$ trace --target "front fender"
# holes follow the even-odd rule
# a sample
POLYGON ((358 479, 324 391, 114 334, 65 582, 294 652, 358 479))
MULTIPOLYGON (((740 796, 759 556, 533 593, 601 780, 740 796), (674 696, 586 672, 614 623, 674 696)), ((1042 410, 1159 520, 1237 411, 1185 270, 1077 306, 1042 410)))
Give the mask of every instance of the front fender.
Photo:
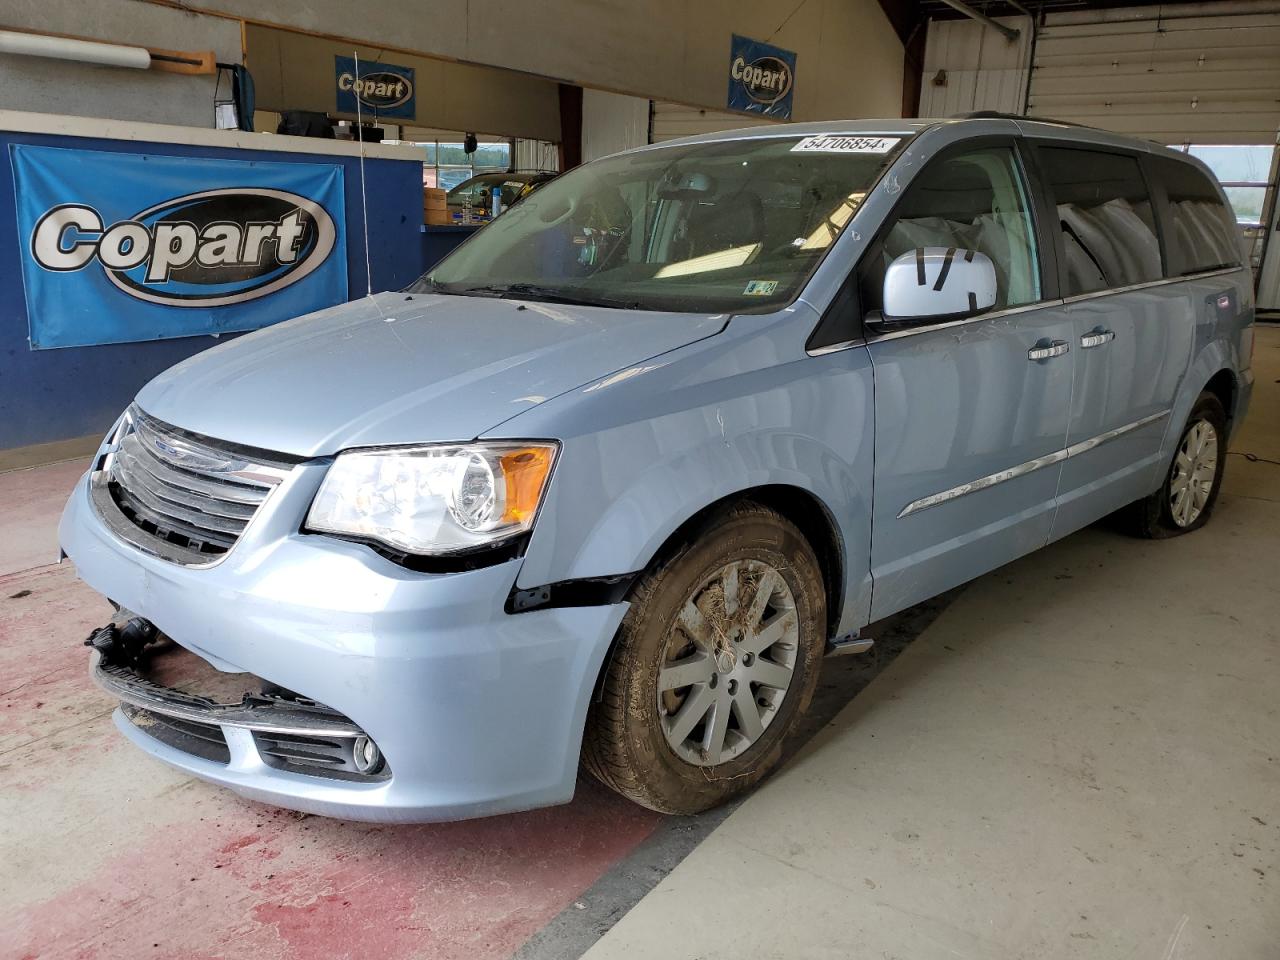
POLYGON ((643 570, 680 526, 710 504, 755 487, 784 484, 808 492, 827 509, 843 548, 844 602, 840 618, 841 632, 863 624, 871 602, 869 570, 873 423, 871 366, 864 347, 812 358, 789 346, 805 339, 786 322, 760 329, 744 317, 747 335, 714 337, 589 385, 532 410, 503 425, 506 436, 558 436, 564 446, 517 581, 522 589, 573 579, 615 576, 643 570))

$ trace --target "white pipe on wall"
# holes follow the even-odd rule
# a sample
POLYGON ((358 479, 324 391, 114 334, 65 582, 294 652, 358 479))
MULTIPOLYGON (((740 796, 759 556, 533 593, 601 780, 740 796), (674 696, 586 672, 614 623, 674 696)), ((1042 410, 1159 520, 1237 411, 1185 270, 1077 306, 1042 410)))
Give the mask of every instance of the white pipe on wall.
POLYGON ((137 69, 150 69, 151 57, 147 48, 127 46, 4 30, 0 30, 0 53, 41 57, 137 69))

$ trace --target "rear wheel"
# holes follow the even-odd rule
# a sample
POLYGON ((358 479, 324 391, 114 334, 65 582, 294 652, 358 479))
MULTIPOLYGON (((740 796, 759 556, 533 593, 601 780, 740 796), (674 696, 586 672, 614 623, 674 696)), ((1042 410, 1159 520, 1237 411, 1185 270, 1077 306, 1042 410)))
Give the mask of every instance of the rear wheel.
POLYGON ((591 709, 583 752, 584 766, 603 783, 637 803, 665 813, 691 814, 713 807, 756 784, 779 762, 783 741, 808 706, 816 683, 825 637, 825 594, 818 561, 802 533, 777 513, 752 503, 731 508, 705 527, 697 538, 641 577, 620 630, 598 702, 591 709))
POLYGON ((1200 528, 1210 517, 1219 495, 1225 464, 1227 429, 1226 414, 1220 400, 1212 393, 1205 392, 1199 396, 1181 435, 1164 482, 1157 492, 1130 507, 1134 527, 1139 535, 1151 538, 1165 538, 1184 534, 1200 528))

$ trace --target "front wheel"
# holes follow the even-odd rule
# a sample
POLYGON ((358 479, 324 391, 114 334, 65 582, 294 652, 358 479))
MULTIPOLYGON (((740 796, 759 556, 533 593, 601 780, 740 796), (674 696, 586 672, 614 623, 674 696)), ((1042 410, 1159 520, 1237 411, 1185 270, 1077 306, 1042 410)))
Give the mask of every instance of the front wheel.
POLYGON ((816 685, 825 638, 826 613, 823 580, 814 551, 796 527, 772 510, 751 503, 732 508, 704 528, 695 540, 643 575, 634 591, 603 681, 601 697, 590 712, 583 750, 584 767, 606 785, 637 803, 664 813, 691 814, 711 808, 754 785, 778 764, 786 735, 807 708, 816 685))
POLYGON ((1205 392, 1198 397, 1179 440, 1164 482, 1157 491, 1131 507, 1136 533, 1151 538, 1164 538, 1185 534, 1200 528, 1208 521, 1218 498, 1225 466, 1227 431, 1226 413, 1219 399, 1212 393, 1205 392))

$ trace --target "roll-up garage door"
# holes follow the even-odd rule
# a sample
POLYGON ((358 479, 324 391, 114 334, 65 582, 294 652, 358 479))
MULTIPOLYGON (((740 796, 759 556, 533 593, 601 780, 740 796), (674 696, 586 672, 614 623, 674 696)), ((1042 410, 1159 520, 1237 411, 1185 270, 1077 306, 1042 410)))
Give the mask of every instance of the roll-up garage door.
POLYGON ((774 121, 731 112, 703 109, 665 102, 655 101, 653 105, 652 142, 656 143, 678 138, 755 126, 771 125, 774 121))
POLYGON ((1028 114, 1091 125, 1172 144, 1274 144, 1280 117, 1280 2, 1219 2, 1049 14, 1036 37, 1028 114))

